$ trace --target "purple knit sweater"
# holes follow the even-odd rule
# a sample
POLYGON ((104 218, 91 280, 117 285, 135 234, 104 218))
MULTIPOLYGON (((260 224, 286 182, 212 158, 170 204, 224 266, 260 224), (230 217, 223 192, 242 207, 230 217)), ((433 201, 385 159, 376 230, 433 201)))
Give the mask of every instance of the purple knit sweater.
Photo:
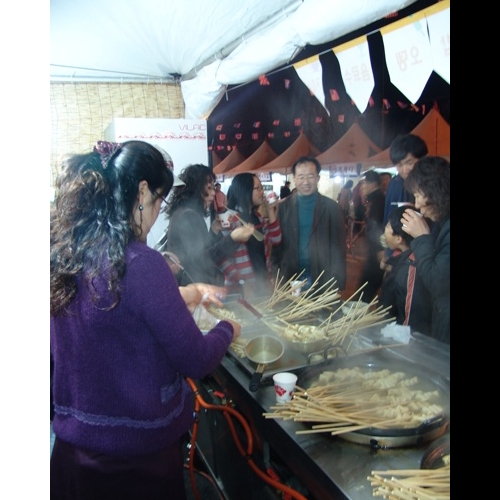
MULTIPOLYGON (((74 445, 100 453, 125 457, 157 451, 179 439, 193 424, 194 396, 184 377, 198 378, 208 375, 216 369, 231 342, 233 329, 230 323, 222 321, 210 332, 204 336, 197 327, 179 292, 176 280, 161 254, 143 243, 135 242, 130 245, 126 255, 126 275, 122 282, 121 299, 117 307, 108 311, 104 310, 109 298, 96 305, 92 304, 86 287, 78 280, 78 292, 66 315, 51 318, 51 351, 54 361, 53 389, 54 409, 53 429, 57 437, 74 445)), ((104 283, 96 282, 98 289, 103 291, 104 283)))

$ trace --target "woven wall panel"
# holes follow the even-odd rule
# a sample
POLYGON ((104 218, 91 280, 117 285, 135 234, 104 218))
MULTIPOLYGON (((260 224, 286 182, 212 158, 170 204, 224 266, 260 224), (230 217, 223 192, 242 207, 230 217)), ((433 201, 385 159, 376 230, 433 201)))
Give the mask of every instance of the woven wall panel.
POLYGON ((162 84, 154 83, 148 84, 126 83, 51 83, 50 88, 51 120, 51 164, 53 179, 58 174, 64 155, 90 151, 96 141, 102 139, 106 128, 115 118, 184 118, 185 109, 180 86, 174 83, 162 84))

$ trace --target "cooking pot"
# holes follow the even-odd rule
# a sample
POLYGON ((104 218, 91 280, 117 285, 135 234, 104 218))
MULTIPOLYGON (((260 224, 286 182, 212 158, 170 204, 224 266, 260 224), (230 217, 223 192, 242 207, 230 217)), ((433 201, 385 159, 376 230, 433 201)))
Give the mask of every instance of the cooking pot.
POLYGON ((265 366, 280 359, 284 352, 284 344, 278 339, 269 335, 261 335, 249 340, 244 349, 247 358, 258 365, 256 370, 250 379, 249 389, 253 392, 257 391, 265 366))

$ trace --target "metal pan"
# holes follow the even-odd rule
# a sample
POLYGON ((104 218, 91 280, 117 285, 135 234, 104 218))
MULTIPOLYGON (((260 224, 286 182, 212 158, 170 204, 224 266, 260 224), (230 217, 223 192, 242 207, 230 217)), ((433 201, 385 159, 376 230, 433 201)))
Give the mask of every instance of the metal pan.
POLYGON ((280 359, 284 352, 284 344, 278 339, 269 335, 261 335, 249 340, 244 349, 247 358, 258 365, 256 370, 252 375, 249 386, 249 390, 253 392, 257 391, 259 386, 260 380, 266 366, 267 365, 280 359))

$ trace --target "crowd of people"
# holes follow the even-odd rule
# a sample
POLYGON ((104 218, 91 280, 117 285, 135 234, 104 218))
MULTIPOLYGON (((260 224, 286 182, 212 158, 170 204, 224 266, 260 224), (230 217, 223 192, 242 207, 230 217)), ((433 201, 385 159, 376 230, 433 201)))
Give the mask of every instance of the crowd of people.
POLYGON ((346 218, 352 216, 365 222, 368 252, 359 283, 366 303, 378 297, 397 322, 449 345, 450 341, 450 163, 444 158, 427 155, 427 147, 420 137, 411 134, 397 138, 390 147, 390 156, 399 171, 385 187, 380 174, 369 169, 356 186, 347 181, 337 201, 318 192, 321 166, 315 157, 302 156, 290 167, 295 189, 274 203, 267 202, 260 179, 253 173, 240 173, 233 178, 226 197, 207 164, 187 165, 176 178, 162 151, 143 141, 133 140, 121 144, 99 141, 91 152, 68 157, 57 180, 57 196, 51 211, 50 257, 51 417, 56 437, 51 457, 51 499, 140 498, 161 499, 167 490, 173 498, 184 499, 182 444, 193 421, 193 398, 185 377, 200 378, 214 371, 230 345, 241 333, 241 325, 232 320, 222 320, 204 336, 191 315, 200 304, 221 304, 227 294, 238 293, 247 298, 269 295, 278 279, 284 282, 299 274, 305 290, 314 285, 317 294, 330 282, 341 291, 346 287, 346 218), (147 246, 147 236, 160 213, 169 218, 164 253, 147 246), (229 225, 223 225, 222 215, 229 212, 229 225))

